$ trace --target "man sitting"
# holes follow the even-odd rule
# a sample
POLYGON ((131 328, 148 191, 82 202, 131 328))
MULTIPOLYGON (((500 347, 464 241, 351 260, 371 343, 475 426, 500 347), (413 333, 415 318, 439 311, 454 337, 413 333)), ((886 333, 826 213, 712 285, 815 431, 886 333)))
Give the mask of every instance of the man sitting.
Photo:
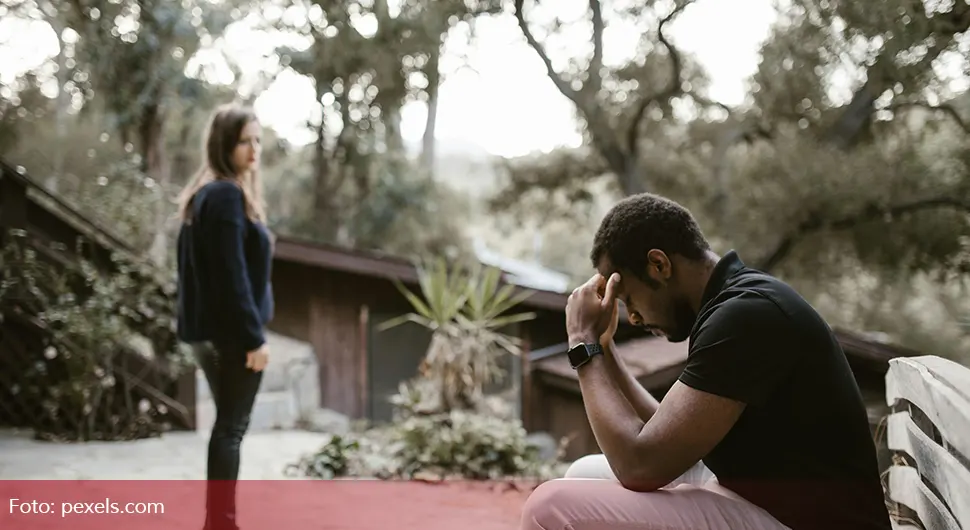
POLYGON ((577 372, 588 418, 602 454, 577 461, 564 478, 541 484, 525 504, 521 525, 525 529, 693 529, 891 530, 880 482, 876 454, 860 392, 844 354, 831 329, 806 300, 784 282, 746 266, 734 250, 720 257, 712 251, 691 214, 677 203, 648 193, 621 200, 604 218, 595 237, 591 258, 598 273, 570 295, 566 311, 570 361, 577 372), (631 323, 675 342, 690 340, 687 366, 660 404, 634 379, 616 354, 612 338, 618 322, 618 300, 624 301, 631 323), (709 480, 689 479, 688 472, 709 480))

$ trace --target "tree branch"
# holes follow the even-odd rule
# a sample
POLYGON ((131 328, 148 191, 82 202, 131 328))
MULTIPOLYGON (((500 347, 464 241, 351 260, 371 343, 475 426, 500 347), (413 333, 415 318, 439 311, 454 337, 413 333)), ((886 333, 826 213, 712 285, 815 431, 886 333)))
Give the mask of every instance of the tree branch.
POLYGON ((572 88, 559 74, 554 68, 551 60, 546 53, 542 45, 537 41, 529 28, 524 15, 524 0, 515 0, 514 4, 515 8, 515 16, 519 26, 528 43, 536 52, 542 61, 549 77, 562 94, 572 101, 585 114, 588 109, 577 91, 572 88))
POLYGON ((658 39, 667 50, 670 57, 671 73, 667 85, 656 93, 642 98, 634 114, 626 135, 627 152, 635 158, 637 153, 637 142, 639 134, 639 125, 649 105, 656 101, 669 98, 682 91, 681 73, 682 65, 680 54, 664 34, 664 26, 691 4, 693 0, 689 0, 679 5, 670 13, 661 20, 658 26, 658 39))
POLYGON ((599 0, 589 0, 589 5, 592 12, 592 29, 593 53, 589 68, 589 76, 588 89, 594 96, 598 92, 602 85, 602 81, 601 72, 603 64, 603 43, 604 23, 602 13, 602 7, 599 0))
POLYGON ((768 272, 782 262, 800 240, 811 234, 825 229, 834 230, 843 230, 852 228, 863 223, 881 218, 895 219, 904 214, 939 208, 950 208, 970 213, 970 199, 966 199, 966 194, 958 192, 928 198, 920 199, 889 206, 881 206, 872 204, 855 214, 831 221, 826 222, 816 214, 800 224, 794 231, 783 238, 766 258, 760 261, 756 268, 768 272))
MULTIPOLYGON (((868 123, 875 109, 875 101, 898 80, 892 73, 894 66, 894 51, 886 49, 880 55, 872 66, 867 69, 865 83, 855 91, 851 100, 828 132, 828 139, 836 146, 843 149, 851 147, 858 139, 868 123)), ((907 68, 920 72, 931 68, 933 62, 953 41, 955 36, 970 29, 970 4, 963 4, 956 2, 950 12, 932 17, 926 20, 926 24, 936 24, 936 28, 927 34, 926 38, 932 37, 932 43, 918 62, 907 68)))
POLYGON ((734 111, 731 107, 726 104, 722 102, 716 101, 701 95, 695 93, 691 93, 690 96, 692 98, 698 103, 707 106, 715 106, 720 108, 726 112, 729 116, 729 117, 734 115, 734 111))
MULTIPOLYGON (((523 5, 525 0, 515 0, 516 20, 528 43, 537 53, 545 66, 548 75, 560 92, 574 103, 587 124, 592 143, 606 161, 611 171, 617 175, 624 193, 630 194, 642 191, 642 186, 630 175, 635 164, 630 163, 632 159, 624 151, 617 137, 614 133, 602 108, 597 105, 595 91, 599 81, 586 84, 582 90, 574 90, 567 81, 554 70, 552 63, 542 46, 535 38, 525 20, 523 5)), ((594 69, 596 64, 602 62, 602 18, 601 7, 598 0, 590 0, 590 5, 593 10, 594 40, 594 56, 591 62, 590 70, 594 69)), ((599 72, 587 71, 591 78, 599 75, 599 72)))
POLYGON ((915 101, 911 102, 901 102, 892 104, 887 108, 891 110, 901 109, 909 107, 918 107, 934 111, 941 111, 948 115, 966 134, 970 134, 970 124, 962 118, 957 110, 953 106, 948 104, 932 105, 926 102, 915 101))

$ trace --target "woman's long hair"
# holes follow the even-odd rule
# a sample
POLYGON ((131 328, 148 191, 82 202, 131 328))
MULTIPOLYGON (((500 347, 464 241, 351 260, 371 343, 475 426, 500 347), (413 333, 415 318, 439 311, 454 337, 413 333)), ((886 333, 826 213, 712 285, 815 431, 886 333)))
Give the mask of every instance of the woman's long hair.
POLYGON ((245 175, 237 175, 232 162, 232 155, 244 127, 251 122, 258 121, 252 109, 229 104, 219 107, 211 117, 207 130, 203 153, 203 161, 200 168, 179 195, 179 215, 183 222, 191 222, 191 201, 200 188, 215 180, 229 180, 235 182, 243 192, 247 216, 254 221, 265 221, 261 179, 258 168, 255 168, 245 175))

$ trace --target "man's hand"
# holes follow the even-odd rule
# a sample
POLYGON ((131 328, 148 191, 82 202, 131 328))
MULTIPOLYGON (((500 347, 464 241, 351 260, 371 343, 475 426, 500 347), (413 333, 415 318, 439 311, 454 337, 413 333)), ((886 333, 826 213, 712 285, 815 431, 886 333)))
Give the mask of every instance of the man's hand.
MULTIPOLYGON (((618 327, 619 311, 619 303, 615 293, 619 285, 620 279, 619 273, 614 273, 611 277, 610 281, 606 282, 608 287, 612 280, 613 298, 612 307, 610 308, 611 314, 610 323, 606 331, 600 337, 600 343, 604 349, 609 354, 608 344, 612 342, 618 327)), ((603 295, 606 296, 604 291, 603 295)))
POLYGON ((616 293, 617 285, 620 279, 618 274, 613 274, 608 281, 601 274, 596 274, 587 282, 573 291, 567 302, 566 313, 566 327, 570 348, 578 344, 609 341, 616 330, 615 322, 618 317, 616 293))
POLYGON ((265 344, 255 350, 248 352, 247 357, 246 367, 251 369, 256 372, 262 371, 264 369, 268 362, 269 353, 268 346, 265 344))

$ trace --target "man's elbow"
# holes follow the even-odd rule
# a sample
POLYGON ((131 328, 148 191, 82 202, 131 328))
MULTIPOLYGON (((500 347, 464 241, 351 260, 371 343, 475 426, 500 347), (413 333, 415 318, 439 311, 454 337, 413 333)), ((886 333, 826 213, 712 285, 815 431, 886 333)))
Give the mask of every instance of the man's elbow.
POLYGON ((650 492, 655 491, 663 487, 671 481, 666 481, 658 480, 647 477, 628 476, 624 478, 620 478, 620 483, 625 489, 637 492, 650 492))
POLYGON ((631 466, 622 471, 617 473, 617 479, 624 488, 632 491, 641 492, 649 492, 657 490, 672 482, 674 478, 666 478, 656 471, 643 466, 631 466))
POLYGON ((671 481, 660 479, 645 469, 627 468, 627 470, 617 473, 616 478, 620 481, 620 485, 629 490, 641 492, 655 491, 667 485, 671 481))

